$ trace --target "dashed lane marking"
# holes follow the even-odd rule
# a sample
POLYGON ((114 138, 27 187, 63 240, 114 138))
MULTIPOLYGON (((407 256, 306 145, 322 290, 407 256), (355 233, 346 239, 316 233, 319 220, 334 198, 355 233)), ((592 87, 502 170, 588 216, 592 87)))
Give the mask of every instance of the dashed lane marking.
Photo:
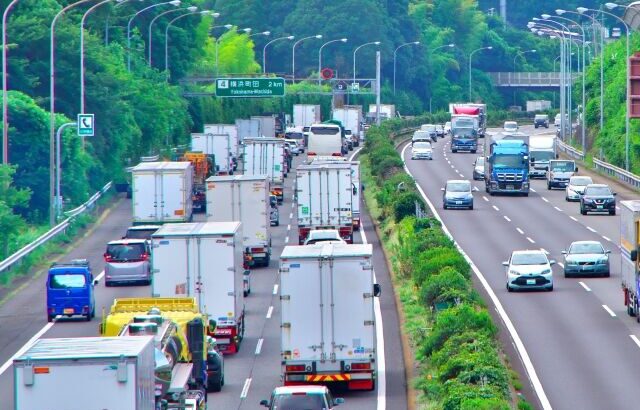
POLYGON ((524 231, 518 227, 518 228, 515 229, 521 234, 524 235, 524 231))
POLYGON ((611 239, 606 236, 602 235, 602 238, 607 241, 611 242, 611 239))
POLYGON ((272 306, 270 306, 267 312, 266 317, 268 319, 270 319, 272 315, 274 307, 272 306))
POLYGON ((535 242, 534 240, 529 237, 525 238, 531 243, 534 244, 535 242))
POLYGON ((487 201, 488 203, 489 199, 485 196, 483 196, 483 200, 487 201))
POLYGON ((584 282, 580 281, 579 283, 587 292, 591 292, 591 288, 588 287, 584 282))
POLYGON ((602 306, 607 312, 612 317, 616 317, 617 315, 606 305, 602 305, 602 306))
POLYGON ((570 220, 571 218, 572 220, 577 222, 578 221, 577 218, 576 218, 572 216, 570 216, 570 220))
POLYGON ((494 205, 492 206, 494 210, 499 212, 500 211, 498 207, 494 205))
POLYGON ((247 397, 248 393, 251 383, 252 379, 251 378, 247 378, 245 381, 243 388, 241 392, 240 397, 241 399, 245 399, 247 397))
POLYGON ((503 216, 503 217, 506 221, 511 222, 511 219, 507 216, 503 216))
POLYGON ((260 338, 258 341, 255 351, 255 355, 259 355, 261 352, 262 346, 264 341, 263 338, 260 338))
POLYGON ((543 201, 547 202, 548 203, 549 202, 548 199, 544 198, 546 197, 541 197, 543 201))
POLYGON ((554 210, 555 209, 560 212, 562 212, 562 209, 556 206, 554 206, 554 210))
POLYGON ((640 340, 634 335, 630 335, 630 337, 639 348, 640 346, 640 340))
POLYGON ((597 231, 591 227, 587 226, 586 228, 590 231, 594 233, 598 232, 597 231))
POLYGON ((273 295, 276 295, 278 292, 279 285, 278 284, 274 284, 273 291, 273 295))

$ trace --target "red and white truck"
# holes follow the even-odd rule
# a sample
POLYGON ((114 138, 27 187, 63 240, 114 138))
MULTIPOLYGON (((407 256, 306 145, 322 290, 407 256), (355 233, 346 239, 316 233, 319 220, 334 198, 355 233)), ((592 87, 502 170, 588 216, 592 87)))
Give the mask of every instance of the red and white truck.
POLYGON ((275 195, 279 203, 282 203, 284 196, 283 188, 285 175, 285 158, 284 139, 278 138, 254 138, 250 139, 245 139, 243 145, 243 171, 245 175, 267 175, 270 182, 270 186, 271 194, 275 195))
POLYGON ((152 235, 152 297, 196 297, 200 311, 216 321, 216 326, 211 335, 216 338, 221 351, 226 354, 237 353, 244 335, 245 320, 245 310, 243 296, 250 294, 250 283, 249 272, 243 269, 243 248, 241 222, 203 222, 197 223, 165 224, 152 235))
POLYGON ((347 243, 353 243, 353 193, 354 189, 351 163, 326 163, 307 165, 298 165, 296 172, 297 218, 299 234, 299 244, 303 244, 311 230, 320 229, 336 229, 347 243))
POLYGON ((360 244, 320 243, 306 246, 286 246, 280 258, 281 341, 282 377, 285 385, 313 384, 332 385, 340 384, 351 390, 374 390, 376 383, 377 348, 374 300, 380 293, 380 287, 376 284, 372 260, 372 246, 360 244))

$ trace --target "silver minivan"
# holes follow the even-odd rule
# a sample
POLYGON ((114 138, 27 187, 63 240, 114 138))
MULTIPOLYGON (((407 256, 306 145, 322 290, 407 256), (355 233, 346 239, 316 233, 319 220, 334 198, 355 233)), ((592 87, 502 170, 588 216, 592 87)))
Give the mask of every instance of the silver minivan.
POLYGON ((105 286, 111 286, 118 283, 137 283, 141 282, 147 285, 151 283, 149 252, 149 245, 147 240, 143 239, 123 239, 109 242, 104 256, 105 262, 105 286))

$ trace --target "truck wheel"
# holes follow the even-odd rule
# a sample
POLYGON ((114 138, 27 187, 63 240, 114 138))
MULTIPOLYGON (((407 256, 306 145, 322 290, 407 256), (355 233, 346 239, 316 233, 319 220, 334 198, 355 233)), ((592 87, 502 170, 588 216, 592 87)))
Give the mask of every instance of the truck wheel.
POLYGON ((476 152, 476 150, 471 150, 471 153, 475 154, 476 152))
POLYGON ((210 392, 220 392, 222 387, 222 383, 221 376, 218 376, 217 380, 208 380, 207 383, 207 391, 210 392))
POLYGON ((585 215, 587 214, 586 210, 581 207, 580 210, 581 215, 585 215))
POLYGON ((552 189, 550 182, 547 182, 547 189, 550 190, 552 189))
POLYGON ((250 292, 248 290, 244 290, 243 292, 243 296, 246 297, 248 296, 250 292))
POLYGON ((270 263, 270 254, 268 254, 263 263, 264 268, 265 267, 269 267, 270 263))
POLYGON ((91 322, 92 316, 91 312, 89 313, 85 316, 85 321, 89 322, 90 320, 91 322))
POLYGON ((47 316, 47 321, 49 322, 53 322, 53 321, 55 317, 56 316, 48 315, 47 316))

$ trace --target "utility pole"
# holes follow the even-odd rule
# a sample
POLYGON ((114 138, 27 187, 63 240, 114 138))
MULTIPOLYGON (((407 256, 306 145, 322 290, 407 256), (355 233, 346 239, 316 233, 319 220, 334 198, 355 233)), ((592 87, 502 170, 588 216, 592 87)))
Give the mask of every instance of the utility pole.
POLYGON ((381 102, 380 87, 381 83, 380 78, 381 66, 380 55, 381 57, 380 51, 376 51, 376 124, 379 126, 381 123, 380 112, 381 106, 381 102))
POLYGON ((503 20, 504 24, 505 26, 507 22, 507 0, 500 0, 500 14, 503 20))

